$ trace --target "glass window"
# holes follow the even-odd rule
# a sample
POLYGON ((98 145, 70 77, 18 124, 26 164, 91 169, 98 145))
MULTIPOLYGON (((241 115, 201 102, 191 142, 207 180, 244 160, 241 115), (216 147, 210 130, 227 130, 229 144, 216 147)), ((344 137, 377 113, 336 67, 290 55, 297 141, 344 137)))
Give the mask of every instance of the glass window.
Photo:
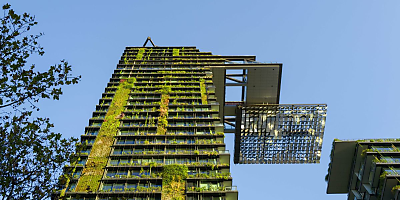
POLYGON ((95 139, 88 139, 90 140, 86 140, 84 141, 88 144, 93 144, 95 141, 95 139))
POLYGON ((67 190, 67 191, 72 192, 75 190, 76 184, 77 183, 69 183, 67 190))
POLYGON ((141 160, 138 159, 134 159, 133 162, 135 164, 141 164, 141 160))
POLYGON ((136 184, 132 184, 128 183, 127 186, 127 190, 131 190, 131 191, 136 189, 137 185, 136 184))
POLYGON ((116 184, 114 184, 113 189, 115 191, 123 191, 124 189, 124 184, 120 183, 116 184))
POLYGON ((379 146, 374 146, 370 148, 374 149, 373 150, 381 152, 389 152, 395 150, 391 147, 387 147, 379 146))
POLYGON ((78 161, 78 164, 84 165, 86 163, 86 159, 82 159, 78 161))
POLYGON ((145 163, 149 163, 153 160, 149 159, 142 159, 142 163, 145 164, 145 163))
POLYGON ((74 174, 73 172, 73 178, 79 178, 81 174, 82 171, 81 170, 77 170, 74 174))
POLYGON ((113 154, 116 155, 121 155, 122 153, 122 149, 114 149, 113 154))
POLYGON ((125 142, 125 144, 135 144, 133 139, 127 139, 125 142))
POLYGON ((387 175, 400 175, 400 168, 393 168, 391 169, 385 169, 383 170, 389 174, 387 175))
POLYGON ((175 160, 173 159, 165 159, 165 164, 174 164, 175 162, 175 160))
POLYGON ((176 163, 181 164, 185 164, 186 163, 185 159, 178 159, 177 158, 176 163))
POLYGON ((102 190, 105 191, 111 191, 112 189, 112 184, 103 184, 103 186, 102 190))
POLYGON ((125 140, 121 139, 118 139, 116 142, 116 144, 125 144, 125 140))
POLYGON ((89 131, 89 133, 88 131, 86 135, 97 135, 99 133, 96 131, 89 131))
POLYGON ((122 152, 122 154, 132 154, 132 149, 128 149, 124 148, 122 152))
POLYGON ((396 157, 398 158, 394 157, 381 157, 381 159, 380 160, 385 162, 388 163, 400 163, 400 158, 396 157))
POLYGON ((111 160, 110 163, 110 165, 114 166, 119 164, 119 160, 111 160))
POLYGON ((130 175, 133 176, 140 176, 140 172, 137 170, 132 170, 131 172, 130 170, 130 175))
POLYGON ((128 164, 129 162, 129 160, 127 159, 121 159, 119 164, 128 164))
POLYGON ((116 172, 114 171, 108 171, 106 175, 107 177, 111 178, 115 178, 116 172))

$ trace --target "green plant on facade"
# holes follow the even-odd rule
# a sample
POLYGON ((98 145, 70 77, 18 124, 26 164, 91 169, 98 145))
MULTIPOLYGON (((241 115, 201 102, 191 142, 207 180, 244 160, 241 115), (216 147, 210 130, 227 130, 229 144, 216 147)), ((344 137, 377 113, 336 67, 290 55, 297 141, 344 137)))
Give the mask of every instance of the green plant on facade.
POLYGON ((167 165, 163 166, 162 179, 163 177, 162 188, 162 200, 185 200, 185 180, 188 176, 188 167, 184 165, 173 164, 171 165, 167 165))
POLYGON ((165 86, 161 89, 156 91, 161 93, 160 112, 158 119, 157 130, 157 134, 160 135, 165 135, 166 131, 167 131, 168 121, 168 110, 169 98, 169 94, 171 91, 171 87, 169 86, 165 86))
MULTIPOLYGON (((129 64, 128 59, 128 54, 127 52, 124 56, 124 64, 129 64)), ((122 73, 122 71, 119 72, 122 73)))
POLYGON ((200 85, 201 95, 202 103, 203 105, 208 103, 207 100, 207 95, 205 85, 205 81, 204 79, 200 79, 200 85))
POLYGON ((400 190, 400 185, 397 185, 393 187, 391 191, 394 193, 396 190, 400 190))
POLYGON ((119 85, 115 93, 114 97, 106 115, 104 121, 101 126, 99 132, 93 145, 84 169, 76 187, 75 192, 94 192, 98 190, 101 178, 104 172, 104 168, 107 164, 108 158, 110 152, 114 137, 118 131, 118 128, 120 124, 118 117, 123 111, 128 99, 131 88, 133 88, 136 81, 135 77, 125 80, 121 80, 119 85))
POLYGON ((209 191, 226 191, 226 188, 223 186, 211 186, 207 187, 205 186, 203 187, 190 187, 189 186, 188 191, 200 192, 209 191))
POLYGON ((147 53, 147 57, 146 60, 150 60, 151 53, 153 52, 153 49, 149 49, 151 50, 147 53))
POLYGON ((387 175, 388 175, 388 172, 384 171, 380 174, 379 178, 379 182, 378 186, 379 184, 378 191, 378 198, 376 199, 381 199, 382 192, 383 186, 385 180, 387 175))
MULTIPOLYGON (((181 54, 181 56, 185 56, 184 51, 184 47, 182 47, 181 54)), ((183 60, 183 59, 182 58, 182 60, 183 60)))
POLYGON ((198 173, 195 175, 188 175, 188 178, 193 178, 197 177, 202 178, 208 178, 206 179, 210 178, 213 179, 215 178, 227 180, 232 177, 230 172, 219 172, 217 173, 208 173, 210 174, 202 173, 198 173))
POLYGON ((179 51, 181 50, 174 48, 173 51, 173 56, 179 56, 179 51))
POLYGON ((59 183, 63 185, 65 185, 64 189, 61 190, 59 198, 61 199, 65 196, 65 192, 67 191, 71 178, 75 172, 76 168, 76 164, 71 173, 72 174, 64 174, 59 177, 59 183))
MULTIPOLYGON (((75 178, 76 167, 78 166, 82 166, 83 165, 78 163, 81 159, 80 155, 81 156, 82 154, 80 153, 83 148, 84 150, 87 146, 87 141, 84 143, 80 143, 76 144, 76 150, 78 153, 73 159, 71 162, 71 166, 73 166, 71 173, 62 175, 59 177, 59 181, 60 185, 64 185, 65 186, 64 189, 61 190, 59 198, 61 199, 65 196, 65 192, 67 191, 71 178, 75 178)), ((71 167, 69 166, 64 166, 67 167, 71 167)))
POLYGON ((136 60, 142 60, 144 52, 145 52, 145 48, 140 48, 136 56, 136 60))
MULTIPOLYGON (((119 63, 127 65, 118 65, 112 80, 106 90, 100 102, 102 107, 97 106, 107 112, 97 113, 89 123, 98 127, 87 127, 88 135, 103 135, 97 131, 107 125, 106 113, 112 110, 112 100, 119 87, 114 78, 126 79, 133 76, 138 79, 128 98, 124 114, 119 117, 120 125, 116 130, 118 137, 113 137, 114 142, 103 146, 111 146, 111 149, 102 148, 108 152, 108 162, 101 168, 102 176, 98 178, 86 175, 80 171, 81 179, 77 187, 69 187, 73 193, 68 191, 65 196, 80 199, 84 193, 86 198, 130 198, 140 196, 147 199, 152 198, 166 200, 185 200, 186 195, 192 196, 195 194, 187 194, 187 183, 198 185, 201 180, 212 182, 208 187, 196 190, 209 191, 224 191, 225 188, 218 188, 224 184, 230 185, 232 178, 227 168, 228 164, 223 158, 220 162, 219 154, 227 154, 219 145, 213 145, 223 143, 223 132, 218 132, 217 125, 218 115, 213 111, 219 111, 210 105, 215 101, 213 96, 208 99, 208 95, 213 95, 215 90, 208 90, 207 86, 212 84, 211 77, 202 70, 211 70, 207 68, 187 65, 203 62, 209 58, 194 58, 198 52, 186 47, 164 49, 136 47, 124 52, 119 63), (90 187, 90 191, 84 185, 96 185, 90 187), (188 168, 192 170, 189 177, 188 168), (84 183, 85 175, 88 180, 84 183), (161 59, 166 61, 160 64, 161 59), (162 187, 153 187, 162 184, 162 187), (97 133, 92 133, 95 128, 97 133), (160 57, 163 53, 166 57, 160 57), (177 63, 181 66, 173 66, 177 63), (181 55, 187 57, 182 59, 181 55), (214 182, 218 182, 217 187, 214 182)), ((219 192, 210 192, 206 196, 230 199, 219 192)), ((71 183, 77 180, 71 178, 71 183)))
POLYGON ((377 149, 371 148, 373 149, 364 149, 361 154, 361 156, 365 157, 364 156, 368 153, 366 152, 375 152, 379 153, 386 152, 400 152, 400 149, 396 148, 392 143, 392 147, 391 149, 387 149, 383 150, 377 149))

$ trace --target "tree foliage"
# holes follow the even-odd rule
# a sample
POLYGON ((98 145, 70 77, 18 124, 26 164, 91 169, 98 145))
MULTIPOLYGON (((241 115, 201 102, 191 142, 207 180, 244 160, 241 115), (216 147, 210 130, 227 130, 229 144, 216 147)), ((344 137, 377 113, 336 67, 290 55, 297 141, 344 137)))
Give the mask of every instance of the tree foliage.
POLYGON ((40 33, 32 35, 28 34, 31 28, 37 24, 34 17, 27 13, 17 14, 8 3, 2 6, 3 12, 0 27, 0 199, 11 199, 15 200, 24 199, 44 199, 49 197, 57 184, 58 176, 62 167, 72 157, 77 139, 72 138, 63 139, 61 134, 52 132, 53 125, 48 118, 36 117, 34 112, 40 110, 36 104, 40 99, 49 99, 58 100, 62 92, 62 85, 77 84, 81 76, 71 77, 71 66, 64 60, 45 71, 39 72, 34 64, 27 66, 27 60, 32 54, 44 55, 43 49, 38 43, 38 39, 44 34, 40 33))

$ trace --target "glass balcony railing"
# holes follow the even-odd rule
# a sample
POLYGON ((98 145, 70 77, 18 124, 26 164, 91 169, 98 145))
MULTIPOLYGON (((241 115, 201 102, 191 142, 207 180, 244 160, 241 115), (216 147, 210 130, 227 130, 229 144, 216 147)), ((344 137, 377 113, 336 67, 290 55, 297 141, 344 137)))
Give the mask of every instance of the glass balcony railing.
POLYGON ((252 61, 246 61, 242 60, 244 61, 225 61, 225 64, 268 64, 264 62, 252 61))
POLYGON ((87 132, 86 135, 97 136, 98 134, 98 132, 87 132))
POLYGON ((377 163, 400 163, 400 158, 392 157, 381 157, 380 159, 376 158, 375 159, 374 161, 377 163))
POLYGON ((230 187, 225 187, 225 191, 237 191, 237 186, 228 186, 230 187))
POLYGON ((376 146, 372 146, 371 149, 372 151, 377 152, 400 152, 400 149, 399 149, 395 147, 376 146))
POLYGON ((386 175, 391 175, 400 176, 400 169, 398 168, 390 168, 392 169, 387 169, 383 170, 388 174, 386 175))
POLYGON ((219 154, 229 154, 229 150, 219 150, 219 152, 218 150, 219 154))
POLYGON ((82 155, 89 155, 91 151, 91 149, 87 149, 89 150, 83 150, 79 153, 82 155))
POLYGON ((209 185, 203 185, 205 186, 197 187, 188 187, 188 191, 191 192, 204 192, 221 191, 237 191, 237 186, 227 186, 209 185))

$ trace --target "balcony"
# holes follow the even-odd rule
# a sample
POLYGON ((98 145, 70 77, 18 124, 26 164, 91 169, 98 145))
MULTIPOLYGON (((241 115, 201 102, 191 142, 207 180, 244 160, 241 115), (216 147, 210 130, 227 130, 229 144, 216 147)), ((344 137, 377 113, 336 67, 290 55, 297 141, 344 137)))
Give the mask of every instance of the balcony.
POLYGON ((197 187, 188 187, 187 189, 187 193, 207 193, 224 192, 237 192, 237 186, 221 186, 207 185, 209 186, 197 187))

